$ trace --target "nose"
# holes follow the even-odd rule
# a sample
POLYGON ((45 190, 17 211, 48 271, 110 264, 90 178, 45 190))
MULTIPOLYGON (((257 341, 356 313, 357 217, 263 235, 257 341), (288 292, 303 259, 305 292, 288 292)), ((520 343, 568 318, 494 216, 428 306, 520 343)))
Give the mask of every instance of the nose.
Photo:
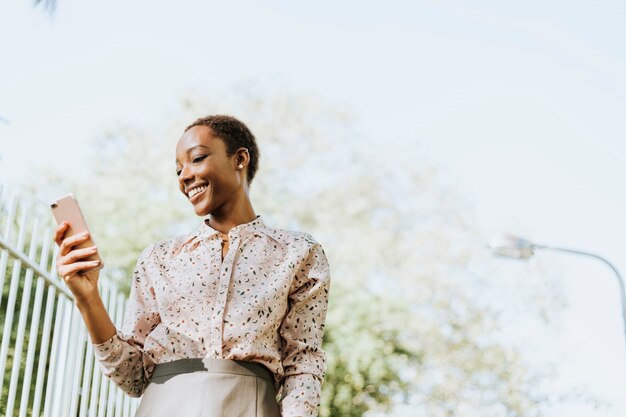
POLYGON ((178 179, 180 184, 184 187, 184 186, 193 182, 193 174, 191 169, 186 165, 184 165, 181 169, 181 171, 178 179))

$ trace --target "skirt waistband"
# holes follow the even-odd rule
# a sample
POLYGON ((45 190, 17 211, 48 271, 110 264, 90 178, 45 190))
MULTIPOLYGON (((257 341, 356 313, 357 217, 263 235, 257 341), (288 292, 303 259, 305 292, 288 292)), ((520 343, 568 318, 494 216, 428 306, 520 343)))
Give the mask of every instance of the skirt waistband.
POLYGON ((274 385, 273 374, 263 365, 254 362, 213 358, 186 358, 156 365, 150 379, 150 383, 155 383, 159 384, 163 383, 177 375, 182 374, 200 371, 206 371, 212 373, 221 373, 234 374, 246 376, 255 376, 264 379, 274 385))

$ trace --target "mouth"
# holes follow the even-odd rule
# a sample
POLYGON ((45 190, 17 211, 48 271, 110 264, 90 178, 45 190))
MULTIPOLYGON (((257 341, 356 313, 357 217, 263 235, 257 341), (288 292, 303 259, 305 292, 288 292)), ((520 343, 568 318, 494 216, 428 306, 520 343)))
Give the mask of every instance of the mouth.
POLYGON ((207 185, 203 185, 201 186, 195 187, 189 190, 188 195, 190 202, 194 203, 199 200, 208 188, 208 186, 207 185))

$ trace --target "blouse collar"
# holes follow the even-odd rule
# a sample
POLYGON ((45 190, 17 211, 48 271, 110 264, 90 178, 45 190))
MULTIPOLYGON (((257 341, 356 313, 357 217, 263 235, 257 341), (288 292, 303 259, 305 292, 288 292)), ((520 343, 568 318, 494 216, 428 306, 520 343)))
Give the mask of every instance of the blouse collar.
MULTIPOLYGON (((260 215, 257 215, 255 219, 247 223, 241 224, 231 228, 228 233, 229 239, 234 236, 242 236, 255 233, 254 232, 262 231, 266 226, 260 215)), ((203 220, 203 225, 198 229, 197 236, 202 239, 209 239, 220 235, 220 232, 209 225, 209 218, 203 220)))

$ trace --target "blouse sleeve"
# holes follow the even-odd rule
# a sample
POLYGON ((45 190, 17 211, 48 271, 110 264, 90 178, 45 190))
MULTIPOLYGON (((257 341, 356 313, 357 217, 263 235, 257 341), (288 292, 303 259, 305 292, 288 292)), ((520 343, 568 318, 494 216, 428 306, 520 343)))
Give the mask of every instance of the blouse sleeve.
POLYGON ((133 275, 129 297, 126 303, 126 308, 122 327, 108 340, 100 344, 93 344, 96 357, 99 362, 102 373, 110 379, 131 397, 140 397, 143 393, 148 384, 153 367, 144 370, 143 351, 144 342, 147 336, 160 322, 154 291, 146 270, 146 264, 153 250, 155 245, 151 245, 143 250, 137 262, 133 275))
POLYGON ((317 416, 321 395, 321 386, 326 372, 326 353, 321 349, 327 309, 330 280, 329 267, 324 251, 319 244, 315 243, 300 268, 292 283, 289 299, 290 307, 280 329, 283 345, 283 367, 285 374, 280 405, 281 417, 313 417, 317 416))

